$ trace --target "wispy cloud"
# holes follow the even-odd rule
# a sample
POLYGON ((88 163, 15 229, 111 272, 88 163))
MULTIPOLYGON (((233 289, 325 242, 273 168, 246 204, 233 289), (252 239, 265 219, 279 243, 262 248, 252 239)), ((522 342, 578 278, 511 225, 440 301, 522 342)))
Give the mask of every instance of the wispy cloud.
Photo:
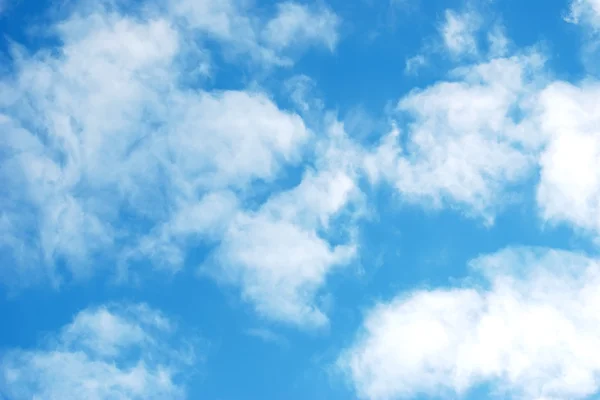
POLYGON ((476 55, 478 52, 476 34, 479 29, 481 22, 479 15, 473 12, 469 12, 457 13, 451 10, 447 10, 445 14, 445 19, 443 23, 440 27, 440 33, 446 48, 452 56, 471 55, 476 55))
POLYGON ((244 297, 256 305, 258 312, 268 317, 311 328, 320 328, 328 324, 328 318, 314 303, 315 296, 333 269, 347 264, 356 257, 356 245, 350 230, 347 241, 334 245, 329 243, 327 235, 334 220, 346 210, 351 212, 345 219, 353 219, 354 211, 360 212, 361 193, 355 182, 357 170, 360 166, 360 159, 339 123, 335 122, 329 127, 329 136, 317 152, 316 169, 306 171, 299 185, 289 190, 271 196, 267 202, 254 212, 240 212, 228 227, 221 244, 214 255, 215 264, 220 266, 219 278, 242 285, 244 297))
POLYGON ((405 73, 408 74, 416 74, 420 68, 421 68, 427 64, 427 60, 425 56, 423 55, 416 55, 406 60, 405 65, 405 73))

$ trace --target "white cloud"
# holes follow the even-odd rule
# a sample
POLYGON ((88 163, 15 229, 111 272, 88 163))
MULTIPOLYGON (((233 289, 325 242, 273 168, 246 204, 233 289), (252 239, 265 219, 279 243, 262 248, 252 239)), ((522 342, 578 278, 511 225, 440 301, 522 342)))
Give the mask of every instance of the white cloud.
POLYGON ((456 70, 452 81, 438 83, 421 91, 414 91, 399 101, 398 107, 403 116, 411 119, 403 132, 395 128, 366 160, 366 170, 373 181, 384 180, 390 183, 409 201, 426 201, 435 207, 447 204, 465 207, 469 213, 492 219, 496 209, 502 205, 505 187, 526 177, 535 165, 537 150, 543 141, 528 119, 521 121, 513 117, 516 109, 527 113, 531 99, 536 93, 535 74, 541 71, 542 60, 536 52, 507 58, 500 58, 456 70))
POLYGON ((42 278, 51 278, 57 285, 61 279, 53 266, 62 261, 75 277, 91 273, 90 258, 105 255, 116 243, 131 242, 147 232, 136 231, 130 222, 125 230, 117 224, 122 211, 154 224, 171 219, 171 211, 190 207, 202 198, 198 193, 235 187, 241 190, 255 179, 272 180, 281 164, 298 161, 298 148, 311 136, 300 117, 280 110, 265 94, 253 92, 235 91, 216 92, 192 91, 179 86, 178 51, 185 44, 171 22, 160 18, 141 20, 111 13, 99 8, 87 14, 76 14, 56 28, 64 45, 55 53, 44 51, 31 55, 22 52, 15 61, 15 75, 2 78, 0 102, 4 115, 0 123, 6 133, 3 147, 10 156, 3 159, 3 179, 11 189, 2 195, 2 246, 12 254, 4 265, 3 278, 16 282, 31 271, 20 270, 22 265, 43 265, 42 278))
POLYGON ((436 37, 425 43, 417 55, 407 59, 405 65, 405 73, 414 73, 425 65, 430 64, 432 58, 441 53, 446 60, 449 56, 450 61, 455 63, 467 60, 477 60, 483 62, 498 58, 509 56, 509 48, 511 43, 505 34, 505 27, 497 21, 490 20, 490 15, 483 14, 473 9, 467 9, 460 11, 449 10, 445 11, 443 23, 439 24, 436 37))
POLYGON ((569 13, 565 19, 568 22, 576 24, 584 23, 596 29, 600 28, 600 1, 596 0, 572 0, 570 6, 569 13))
POLYGON ((481 24, 480 18, 476 13, 472 12, 457 13, 451 10, 447 10, 445 14, 445 19, 444 23, 440 28, 440 33, 447 49, 452 56, 471 55, 476 55, 478 52, 477 41, 475 36, 481 24))
POLYGON ((340 123, 334 123, 329 129, 329 137, 317 151, 317 165, 314 171, 308 170, 299 185, 291 189, 272 196, 255 212, 241 211, 230 223, 214 256, 215 263, 221 267, 218 278, 241 286, 244 297, 254 305, 259 313, 266 317, 309 328, 322 328, 328 324, 328 318, 315 301, 315 297, 333 268, 350 263, 356 255, 356 245, 350 231, 345 233, 350 236, 341 244, 333 245, 329 241, 330 226, 336 217, 343 217, 345 209, 351 213, 347 217, 353 219, 360 210, 361 193, 355 182, 360 164, 359 154, 347 138, 340 123))
POLYGON ((186 246, 196 243, 214 243, 220 239, 238 211, 240 206, 238 198, 231 191, 213 191, 200 198, 183 198, 176 202, 171 218, 152 229, 150 233, 141 237, 134 246, 124 251, 119 262, 119 280, 127 280, 130 276, 130 269, 129 264, 133 261, 148 261, 158 268, 175 272, 185 266, 186 246))
POLYGON ((3 143, 2 178, 10 189, 2 192, 0 220, 3 282, 9 285, 49 279, 57 286, 66 278, 90 276, 101 265, 118 265, 119 279, 138 277, 131 265, 149 264, 176 271, 185 264, 188 247, 202 243, 216 248, 212 274, 240 286, 243 296, 265 316, 299 325, 324 326, 328 319, 313 301, 333 266, 349 263, 355 252, 355 243, 329 244, 330 225, 356 197, 355 173, 339 143, 348 141, 336 133, 318 141, 299 115, 280 109, 264 91, 237 90, 213 91, 187 87, 181 81, 186 65, 183 59, 195 51, 204 54, 197 36, 210 38, 235 52, 287 51, 297 45, 321 43, 334 48, 339 20, 330 10, 284 3, 270 22, 257 18, 239 2, 177 0, 166 4, 166 13, 149 10, 128 17, 100 4, 76 9, 70 17, 53 27, 62 45, 52 50, 43 49, 33 54, 15 49, 14 73, 0 79, 0 121, 6 139, 3 143), (246 201, 255 202, 255 186, 273 184, 285 165, 297 165, 305 149, 317 151, 314 170, 307 171, 300 185, 248 207, 246 201), (273 29, 289 21, 283 42, 273 36, 273 29))
POLYGON ((563 18, 568 22, 580 26, 584 35, 584 40, 582 41, 580 51, 582 64, 589 76, 597 76, 598 69, 598 51, 600 47, 600 1, 596 0, 571 0, 568 14, 563 18))
POLYGON ((243 186, 256 179, 272 180, 282 164, 291 163, 298 160, 300 146, 309 139, 310 134, 301 118, 297 115, 282 111, 265 94, 239 91, 227 91, 212 93, 176 94, 169 106, 169 123, 173 124, 174 131, 168 140, 173 149, 171 156, 178 171, 186 177, 193 177, 195 183, 205 187, 220 188, 227 186, 243 186))
POLYGON ((332 246, 312 229, 301 227, 289 221, 272 218, 268 215, 260 214, 256 217, 241 215, 229 229, 217 255, 218 263, 223 266, 227 278, 241 285, 244 297, 253 303, 259 313, 271 318, 312 328, 318 328, 326 325, 328 320, 325 314, 313 303, 315 294, 324 283, 325 279, 331 268, 348 263, 356 253, 352 245, 332 246))
POLYGON ((175 327, 164 315, 144 305, 112 306, 86 309, 75 316, 73 322, 62 328, 61 332, 50 338, 44 346, 33 350, 13 349, 1 355, 0 382, 2 392, 14 399, 99 399, 116 398, 139 399, 185 398, 185 389, 180 380, 185 370, 195 359, 193 348, 187 345, 180 348, 171 347, 169 343, 175 327))
POLYGON ((600 179, 597 172, 600 167, 600 103, 597 98, 600 94, 600 86, 596 83, 585 83, 579 86, 559 82, 555 82, 544 90, 539 97, 539 123, 543 133, 548 136, 548 143, 540 159, 540 180, 537 193, 537 199, 543 219, 558 222, 569 222, 575 226, 596 233, 600 233, 600 179))
MULTIPOLYGON (((127 158, 139 139, 148 133, 148 126, 140 123, 144 109, 152 106, 159 96, 157 90, 164 81, 163 73, 177 50, 177 35, 165 21, 158 19, 142 23, 110 14, 92 14, 84 18, 77 16, 57 27, 64 44, 58 57, 46 51, 31 55, 21 53, 15 61, 16 75, 2 77, 0 105, 5 114, 2 122, 6 140, 2 143, 9 156, 3 159, 2 175, 11 193, 1 199, 7 206, 3 213, 13 245, 12 250, 18 254, 23 247, 29 248, 27 264, 47 265, 47 276, 58 281, 53 265, 60 260, 66 260, 71 273, 76 276, 88 274, 89 258, 113 244, 115 234, 109 223, 116 215, 115 209, 107 205, 115 203, 120 191, 126 191, 135 175, 142 174, 144 168, 135 157, 127 158)), ((16 272, 20 267, 16 258, 4 266, 16 272)))
MULTIPOLYGON (((200 241, 217 246, 207 262, 201 271, 227 284, 239 286, 244 299, 254 306, 263 317, 310 329, 324 328, 328 323, 328 317, 315 300, 328 276, 334 268, 348 264, 357 255, 352 229, 338 225, 337 218, 351 222, 360 215, 362 196, 356 182, 361 164, 361 152, 347 137, 340 122, 328 124, 327 135, 316 142, 314 166, 306 169, 298 186, 270 194, 265 202, 254 208, 246 208, 238 196, 211 181, 207 187, 212 190, 201 199, 179 196, 173 216, 140 240, 139 245, 125 254, 125 261, 145 259, 160 266, 177 269, 182 266, 186 255, 186 247, 200 241), (331 235, 344 236, 333 245, 331 235)), ((259 176, 267 180, 271 175, 271 168, 260 168, 269 158, 267 153, 257 160, 233 171, 266 171, 259 176)), ((236 119, 248 130, 253 125, 243 121, 246 116, 258 116, 261 112, 248 112, 236 119)), ((237 176, 216 180, 230 186, 238 180, 237 176)), ((279 127, 279 141, 288 143, 283 134, 284 125, 274 124, 279 127)), ((204 173, 183 181, 196 182, 208 175, 204 173)), ((262 153, 256 148, 247 155, 254 158, 262 153)), ((260 144, 260 138, 253 138, 253 145, 260 144)), ((268 127, 256 132, 269 134, 268 127)), ((183 147, 188 150, 194 147, 192 143, 183 147)), ((194 112, 196 118, 203 113, 194 112)), ((268 120, 276 121, 276 115, 268 120)), ((228 170, 220 167, 218 171, 228 170)))
POLYGON ((333 12, 326 8, 318 8, 312 9, 305 5, 289 2, 277 5, 277 15, 268 22, 263 33, 264 38, 269 45, 276 49, 283 49, 295 44, 310 43, 322 44, 332 51, 335 49, 338 41, 338 31, 340 23, 339 17, 333 12))
POLYGON ((476 259, 470 265, 485 279, 480 286, 468 283, 453 289, 419 290, 401 295, 391 302, 379 304, 368 313, 358 340, 340 357, 339 366, 349 375, 361 397, 372 399, 401 399, 423 394, 450 396, 463 394, 480 384, 489 384, 493 394, 502 398, 570 400, 586 398, 600 390, 600 319, 597 310, 600 305, 600 262, 578 254, 554 250, 519 248, 509 248, 498 253, 476 259))

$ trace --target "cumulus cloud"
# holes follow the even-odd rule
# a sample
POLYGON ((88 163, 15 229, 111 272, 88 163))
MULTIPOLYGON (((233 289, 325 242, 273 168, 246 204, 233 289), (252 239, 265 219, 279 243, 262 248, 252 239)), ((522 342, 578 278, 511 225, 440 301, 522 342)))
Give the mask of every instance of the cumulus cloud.
POLYGON ((185 398, 185 387, 182 382, 184 372, 195 360, 194 348, 188 344, 181 342, 181 347, 172 347, 172 336, 176 330, 175 325, 161 313, 144 305, 112 305, 86 309, 77 314, 71 323, 65 326, 57 333, 48 338, 46 343, 35 349, 13 349, 1 354, 0 385, 3 393, 14 399, 99 399, 116 398, 139 399, 185 398))
MULTIPOLYGON (((316 143, 314 163, 306 169, 299 183, 286 190, 275 191, 257 208, 247 208, 231 190, 214 190, 199 200, 183 200, 172 217, 154 229, 124 255, 125 259, 141 259, 173 269, 181 268, 185 260, 187 246, 193 245, 194 241, 202 240, 215 246, 200 271, 222 282, 239 286, 244 299, 254 306, 259 314, 267 318, 310 329, 324 328, 328 323, 328 317, 315 301, 320 290, 334 269, 348 264, 355 259, 357 245, 352 227, 362 211, 362 193, 357 183, 362 163, 362 151, 347 136, 342 124, 334 120, 329 123, 326 136, 316 143)), ((265 161, 264 157, 239 171, 251 171, 265 161)), ((250 153, 256 157, 256 150, 250 153)))
POLYGON ((530 119, 516 119, 515 109, 527 112, 530 100, 538 93, 534 77, 537 72, 542 70, 543 58, 534 52, 511 57, 499 58, 455 70, 451 81, 437 83, 425 89, 411 92, 398 103, 398 109, 403 117, 409 121, 404 130, 396 127, 366 159, 366 170, 373 181, 383 180, 389 182, 409 201, 425 201, 434 206, 451 205, 465 206, 469 213, 492 219, 497 207, 501 206, 503 193, 507 185, 519 181, 528 175, 535 165, 537 151, 543 140, 530 119))
POLYGON ((334 122, 329 129, 329 138, 317 152, 318 156, 314 170, 307 170, 298 186, 271 196, 267 202, 254 212, 242 211, 231 221, 213 258, 221 268, 219 275, 221 279, 242 285, 244 297, 253 303, 261 315, 310 328, 320 328, 328 324, 328 318, 315 302, 315 296, 334 267, 346 265, 356 257, 356 245, 352 233, 336 225, 336 233, 345 232, 345 237, 340 244, 332 244, 329 240, 333 224, 338 217, 351 220, 361 212, 361 192, 356 183, 361 154, 348 139, 340 123, 334 122))
POLYGON ((376 305, 367 315, 360 334, 355 342, 339 359, 339 365, 349 376, 361 397, 372 399, 395 399, 412 398, 418 394, 441 395, 463 395, 479 385, 490 384, 493 397, 523 399, 583 399, 600 391, 600 321, 597 311, 600 301, 597 288, 600 284, 600 262, 580 254, 539 248, 508 248, 495 254, 483 256, 471 262, 470 266, 483 280, 475 285, 472 279, 455 288, 417 291, 402 294, 392 301, 376 305))
POLYGON ((299 115, 281 108, 262 90, 207 90, 186 84, 189 63, 208 62, 199 37, 215 40, 230 54, 252 54, 268 65, 284 51, 316 42, 335 47, 339 20, 331 10, 286 3, 277 8, 272 19, 259 18, 241 2, 172 0, 162 9, 127 10, 101 3, 76 6, 69 17, 52 27, 59 45, 30 53, 15 46, 11 71, 0 78, 0 122, 3 132, 0 173, 9 190, 2 191, 0 223, 3 284, 11 285, 50 280, 57 287, 65 280, 93 275, 100 265, 119 265, 119 277, 126 280, 132 273, 130 265, 142 261, 176 272, 185 264, 188 246, 201 243, 217 247, 214 268, 237 272, 230 282, 241 285, 243 294, 265 315, 295 323, 324 324, 327 319, 310 304, 332 265, 347 263, 352 251, 343 246, 331 246, 325 234, 330 220, 348 204, 345 193, 354 190, 351 173, 341 162, 335 167, 325 149, 298 189, 266 199, 265 204, 253 204, 255 184, 271 185, 286 166, 297 165, 306 147, 319 148, 335 139, 311 130, 299 115), (283 42, 272 34, 283 22, 289 30, 283 42))
MULTIPOLYGON (((4 211, 1 220, 3 255, 8 258, 3 271, 5 282, 14 282, 31 273, 58 283, 65 277, 56 271, 61 264, 75 277, 94 273, 93 257, 103 257, 118 263, 120 278, 127 278, 131 262, 149 260, 153 265, 176 271, 185 264, 187 247, 201 241, 216 246, 211 274, 241 287, 243 295, 264 316, 295 324, 318 327, 327 324, 327 317, 311 302, 333 266, 347 264, 355 254, 355 244, 330 245, 326 234, 331 220, 345 208, 358 190, 353 181, 355 173, 339 154, 344 134, 334 133, 317 141, 318 156, 315 166, 307 171, 299 186, 270 197, 258 210, 246 209, 243 201, 252 195, 252 185, 259 180, 267 184, 275 179, 284 165, 297 164, 302 147, 315 137, 298 115, 280 109, 265 93, 256 91, 217 91, 191 90, 179 84, 179 53, 185 50, 189 31, 200 30, 228 44, 250 51, 262 45, 246 12, 236 2, 181 2, 170 3, 170 13, 183 19, 183 23, 164 17, 133 18, 100 7, 76 14, 56 26, 63 45, 56 52, 20 53, 13 76, 3 78, 2 120, 7 135, 3 174, 12 189, 3 196, 4 211), (25 271, 22 266, 42 265, 41 270, 25 271), (256 44, 239 44, 239 40, 255 40, 256 44)), ((265 43, 277 50, 292 47, 295 41, 323 41, 329 47, 335 46, 338 19, 330 10, 314 10, 286 2, 265 27, 265 43), (285 42, 278 42, 272 33, 284 21, 295 21, 285 42)))
POLYGON ((600 137, 598 129, 600 125, 598 96, 600 95, 600 86, 595 81, 577 86, 563 82, 555 82, 546 88, 539 96, 539 121, 542 131, 548 137, 548 143, 540 159, 540 178, 537 194, 537 199, 543 219, 555 222, 564 222, 597 235, 600 231, 600 178, 597 172, 600 167, 600 137))
MULTIPOLYGON (((362 193, 358 183, 365 173, 372 183, 392 184, 404 201, 439 207, 456 207, 491 222, 500 208, 512 198, 511 185, 519 184, 539 167, 538 203, 544 220, 570 223, 596 233, 600 227, 599 185, 591 167, 599 163, 594 84, 575 86, 556 82, 541 91, 544 74, 543 57, 534 50, 507 56, 507 40, 499 25, 490 30, 487 59, 452 70, 446 80, 408 93, 398 103, 394 129, 369 151, 351 140, 337 121, 323 122, 323 104, 312 96, 314 82, 302 74, 287 81, 286 89, 301 115, 283 108, 262 89, 208 90, 201 83, 190 87, 185 80, 191 64, 210 64, 210 53, 203 40, 215 41, 228 58, 271 66, 292 62, 293 49, 313 45, 336 46, 340 20, 330 9, 287 2, 273 8, 272 15, 260 16, 244 2, 171 0, 162 8, 126 11, 102 3, 76 7, 70 16, 52 26, 58 44, 31 53, 13 45, 13 63, 0 78, 1 178, 8 189, 0 193, 0 280, 9 286, 47 280, 57 287, 65 280, 89 276, 116 263, 121 280, 139 272, 132 266, 149 265, 175 272, 187 265, 189 248, 202 243, 212 250, 201 269, 220 281, 240 287, 241 296, 264 317, 310 328, 326 327, 329 318, 317 298, 331 272, 355 260, 358 247, 353 224, 361 213, 362 193), (302 175, 299 182, 278 182, 290 166, 302 175)), ((448 50, 457 54, 477 54, 475 34, 482 22, 476 14, 448 11, 441 32, 448 50)))
POLYGON ((138 140, 148 134, 149 126, 138 122, 144 118, 143 111, 159 99, 156 89, 164 82, 164 69, 170 62, 177 49, 177 35, 165 20, 157 19, 143 23, 111 14, 93 14, 84 17, 76 16, 56 27, 64 43, 58 57, 46 50, 32 55, 22 52, 16 53, 13 76, 4 76, 0 84, 2 91, 0 98, 3 130, 2 176, 9 189, 2 194, 4 246, 9 246, 12 257, 4 262, 3 275, 22 272, 21 266, 43 265, 47 270, 43 275, 55 280, 54 267, 57 262, 65 262, 73 275, 86 275, 90 258, 112 244, 116 233, 109 223, 117 217, 116 207, 107 206, 115 202, 121 192, 136 188, 134 178, 145 176, 144 157, 135 151, 138 140))

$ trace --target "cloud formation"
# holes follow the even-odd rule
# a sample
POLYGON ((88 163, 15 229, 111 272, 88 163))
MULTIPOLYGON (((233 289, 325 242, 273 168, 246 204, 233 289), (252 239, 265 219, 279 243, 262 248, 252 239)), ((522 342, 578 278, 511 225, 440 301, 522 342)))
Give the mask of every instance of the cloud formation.
POLYGON ((571 0, 570 9, 566 19, 569 22, 576 24, 585 24, 591 26, 594 30, 600 28, 600 2, 597 0, 571 0))
POLYGON ((537 199, 543 219, 567 224, 591 233, 597 237, 600 232, 600 178, 597 173, 600 163, 600 138, 598 134, 600 104, 596 100, 600 91, 597 81, 576 86, 565 82, 555 82, 541 92, 539 104, 539 114, 541 129, 548 138, 548 143, 540 159, 540 180, 537 192, 537 199))
POLYGON ((326 234, 332 222, 357 196, 354 167, 345 163, 343 128, 329 121, 323 129, 336 133, 314 132, 296 112, 281 109, 265 91, 258 89, 207 90, 189 87, 189 64, 201 63, 200 75, 210 74, 210 51, 197 40, 197 34, 216 40, 230 57, 252 54, 251 62, 267 66, 288 64, 301 48, 320 43, 333 50, 338 40, 339 17, 325 7, 316 8, 289 2, 277 6, 272 17, 259 19, 240 2, 173 0, 160 13, 150 9, 125 12, 107 4, 82 5, 52 28, 60 42, 58 48, 28 52, 15 46, 13 71, 1 79, 0 120, 4 133, 1 174, 9 189, 2 194, 3 211, 0 219, 3 283, 11 285, 49 281, 57 288, 62 282, 96 275, 101 265, 118 265, 117 271, 107 271, 123 280, 138 272, 131 266, 147 260, 158 269, 177 271, 185 265, 189 243, 203 243, 214 249, 210 274, 223 281, 240 286, 244 298, 253 303, 261 315, 299 325, 324 326, 327 317, 311 302, 333 267, 349 263, 355 254, 354 243, 331 245, 326 234), (315 152, 315 165, 308 165, 299 186, 280 191, 275 183, 285 166, 297 166, 305 149, 315 152), (273 194, 257 207, 251 206, 257 185, 274 185, 273 194), (289 31, 282 35, 278 28, 284 25, 289 31))
POLYGON ((336 246, 327 242, 336 217, 351 221, 360 211, 361 192, 356 183, 357 170, 360 166, 360 155, 349 141, 340 123, 334 122, 329 128, 327 141, 322 142, 323 147, 317 150, 317 158, 315 168, 306 171, 299 185, 289 190, 274 195, 255 212, 240 212, 228 227, 221 245, 215 255, 217 264, 221 266, 224 278, 242 284, 244 297, 255 303, 260 314, 304 326, 316 328, 326 326, 329 320, 313 302, 316 293, 332 270, 336 267, 346 265, 355 258, 357 249, 351 231, 346 232, 342 227, 336 225, 338 235, 344 232, 345 240, 336 246))
POLYGON ((447 289, 418 290, 400 295, 389 302, 379 303, 368 312, 357 340, 340 358, 339 365, 349 376, 361 397, 375 400, 412 398, 420 394, 439 396, 464 395, 481 384, 494 384, 491 395, 519 399, 582 399, 600 390, 600 366, 598 355, 600 351, 600 320, 596 311, 600 304, 597 288, 600 284, 600 262, 580 254, 557 250, 537 248, 508 248, 497 253, 477 258, 469 266, 482 280, 447 289))
POLYGON ((0 378, 0 390, 11 399, 101 399, 116 398, 139 399, 184 399, 186 390, 182 380, 189 372, 190 365, 197 361, 194 348, 179 339, 181 347, 172 347, 172 338, 176 330, 175 325, 161 313, 143 304, 102 306, 83 310, 75 316, 72 322, 50 337, 37 349, 13 349, 3 353, 1 357, 0 378))
POLYGON ((536 74, 543 70, 543 57, 535 52, 509 57, 502 57, 460 68, 451 73, 451 80, 437 83, 422 90, 414 90, 398 102, 398 112, 409 121, 404 130, 397 128, 384 138, 379 146, 366 160, 366 168, 372 182, 387 181, 409 201, 425 202, 435 207, 446 205, 465 207, 467 213, 493 219, 507 187, 529 176, 535 166, 537 149, 543 142, 532 120, 516 118, 517 110, 527 113, 531 99, 537 95, 536 74))
MULTIPOLYGON (((43 283, 58 288, 66 282, 107 275, 125 283, 152 271, 171 275, 187 268, 234 288, 260 318, 307 330, 326 330, 330 323, 330 304, 323 297, 329 277, 360 258, 360 220, 377 205, 369 195, 376 184, 392 187, 400 202, 439 209, 453 208, 490 225, 507 204, 521 201, 525 182, 537 193, 533 206, 541 223, 563 224, 596 240, 600 232, 600 125, 599 86, 594 79, 573 83, 553 79, 542 50, 534 47, 515 51, 500 24, 489 24, 479 13, 447 10, 435 36, 450 70, 439 79, 399 95, 387 117, 389 128, 374 143, 351 136, 342 122, 314 95, 316 80, 288 69, 305 53, 318 49, 334 54, 341 39, 342 18, 326 5, 289 2, 257 8, 238 0, 170 0, 164 4, 128 9, 114 2, 74 4, 65 18, 48 27, 53 40, 34 50, 11 44, 11 65, 0 75, 0 178, 5 190, 0 191, 0 283, 12 288, 43 283), (267 90, 255 76, 288 70, 291 76, 282 86, 289 100, 267 90), (214 88, 222 63, 237 70, 225 89, 214 88)), ((560 400, 584 398, 600 390, 600 322, 598 316, 599 261, 585 255, 549 249, 510 248, 471 262, 477 281, 466 279, 463 286, 407 292, 370 310, 354 343, 337 362, 362 398, 399 399, 420 395, 464 395, 482 385, 494 385, 497 396, 560 400)), ((37 349, 12 349, 1 356, 2 390, 16 398, 185 398, 184 371, 193 361, 186 346, 172 346, 175 327, 164 315, 145 306, 111 306, 86 309, 37 349)), ((568 21, 597 29, 600 6, 596 1, 573 0, 568 21)), ((427 51, 406 61, 407 74, 433 64, 427 51)), ((247 332, 268 342, 287 343, 267 328, 247 332)))

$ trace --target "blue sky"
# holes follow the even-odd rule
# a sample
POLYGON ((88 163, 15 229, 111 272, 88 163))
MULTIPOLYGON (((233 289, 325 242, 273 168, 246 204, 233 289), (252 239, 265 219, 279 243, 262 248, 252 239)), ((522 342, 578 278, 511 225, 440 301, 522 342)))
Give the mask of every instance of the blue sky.
POLYGON ((418 0, 285 2, 248 0, 86 1, 0 0, 0 288, 0 399, 290 399, 591 399, 600 397, 600 119, 598 49, 600 42, 600 2, 596 0, 516 1, 418 0))

